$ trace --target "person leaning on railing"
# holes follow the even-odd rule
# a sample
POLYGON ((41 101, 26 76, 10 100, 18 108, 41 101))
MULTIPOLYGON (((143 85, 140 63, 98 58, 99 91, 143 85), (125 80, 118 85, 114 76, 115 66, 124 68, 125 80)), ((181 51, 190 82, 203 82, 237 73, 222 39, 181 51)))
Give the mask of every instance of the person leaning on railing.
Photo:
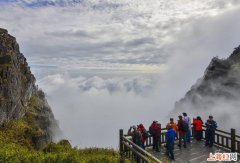
POLYGON ((215 136, 215 131, 217 127, 217 123, 213 120, 213 116, 210 115, 209 118, 205 124, 206 126, 206 130, 205 134, 206 140, 205 146, 207 146, 212 147, 214 142, 215 136))
POLYGON ((202 139, 203 127, 202 129, 203 123, 203 122, 200 116, 197 116, 196 120, 195 118, 193 122, 194 130, 194 136, 198 142, 199 141, 202 139))
POLYGON ((140 131, 137 130, 136 126, 131 126, 128 131, 128 135, 132 137, 132 139, 133 143, 134 143, 141 147, 141 135, 140 131))

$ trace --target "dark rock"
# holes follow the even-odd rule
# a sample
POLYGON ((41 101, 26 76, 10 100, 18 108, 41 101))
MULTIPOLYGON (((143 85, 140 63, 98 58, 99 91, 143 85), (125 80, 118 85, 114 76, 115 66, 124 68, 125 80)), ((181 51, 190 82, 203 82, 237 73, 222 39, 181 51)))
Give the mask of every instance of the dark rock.
POLYGON ((38 127, 42 132, 37 136, 33 137, 33 141, 37 149, 54 140, 54 129, 59 129, 58 125, 50 108, 45 97, 44 92, 38 89, 35 84, 36 79, 35 78, 27 64, 26 59, 23 55, 19 50, 19 46, 16 41, 14 37, 8 34, 7 30, 0 28, 0 91, 0 125, 8 122, 12 120, 17 119, 24 117, 27 113, 27 108, 31 107, 33 106, 28 106, 31 104, 30 100, 33 96, 38 100, 37 105, 34 105, 36 111, 35 112, 39 118, 35 118, 33 123, 36 123, 36 127, 38 127))

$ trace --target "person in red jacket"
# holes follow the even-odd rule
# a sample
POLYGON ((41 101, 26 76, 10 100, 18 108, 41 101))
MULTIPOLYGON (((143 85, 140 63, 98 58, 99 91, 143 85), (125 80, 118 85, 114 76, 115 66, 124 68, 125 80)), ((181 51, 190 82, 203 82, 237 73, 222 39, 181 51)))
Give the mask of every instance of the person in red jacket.
POLYGON ((142 146, 141 146, 144 150, 145 148, 145 143, 148 137, 148 134, 143 124, 139 124, 137 127, 137 130, 140 131, 141 135, 141 140, 142 146))
POLYGON ((202 121, 200 116, 198 116, 197 119, 195 119, 193 123, 195 130, 195 135, 196 133, 195 137, 196 135, 196 140, 199 141, 202 139, 203 127, 202 129, 203 123, 203 121, 202 121))
POLYGON ((149 128, 149 131, 153 138, 153 150, 157 151, 155 152, 160 152, 159 146, 161 134, 161 129, 160 125, 157 121, 153 121, 153 122, 149 128))

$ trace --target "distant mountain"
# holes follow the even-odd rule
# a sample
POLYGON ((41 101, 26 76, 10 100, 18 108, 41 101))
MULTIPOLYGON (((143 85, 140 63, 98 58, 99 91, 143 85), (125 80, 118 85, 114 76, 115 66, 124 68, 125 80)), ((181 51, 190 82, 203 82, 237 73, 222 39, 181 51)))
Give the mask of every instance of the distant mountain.
POLYGON ((13 36, 9 35, 7 30, 0 28, 0 136, 5 135, 9 138, 12 136, 15 141, 21 141, 25 139, 27 140, 29 144, 35 148, 40 148, 53 141, 53 140, 57 131, 59 133, 60 130, 49 105, 48 104, 43 91, 39 90, 35 83, 36 80, 29 67, 25 57, 19 50, 19 46, 13 36))
POLYGON ((240 124, 235 121, 240 115, 240 46, 235 48, 232 54, 226 59, 219 59, 218 57, 214 57, 205 71, 204 76, 197 81, 180 101, 176 102, 175 107, 171 114, 174 115, 180 114, 184 111, 189 113, 190 115, 195 116, 200 115, 206 119, 209 114, 211 114, 221 123, 223 128, 233 127, 240 128, 237 124, 240 124))

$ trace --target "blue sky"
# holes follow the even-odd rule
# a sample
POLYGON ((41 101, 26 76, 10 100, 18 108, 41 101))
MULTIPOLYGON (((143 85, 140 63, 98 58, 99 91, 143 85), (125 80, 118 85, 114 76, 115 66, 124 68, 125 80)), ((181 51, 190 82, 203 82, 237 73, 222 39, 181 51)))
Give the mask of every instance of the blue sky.
POLYGON ((125 128, 140 121, 147 124, 154 119, 161 121, 173 107, 175 102, 181 98, 204 72, 212 57, 217 56, 224 58, 228 57, 234 48, 240 44, 239 31, 240 23, 237 16, 240 11, 240 2, 236 0, 157 0, 94 0, 74 1, 63 0, 57 1, 22 0, 8 2, 0 0, 0 26, 7 29, 11 35, 15 36, 20 45, 20 49, 33 69, 32 70, 37 79, 37 83, 46 93, 50 104, 57 119, 66 136, 74 145, 87 146, 117 146, 117 141, 113 138, 117 137, 117 128, 125 128), (105 139, 97 140, 94 133, 100 129, 106 134, 105 139), (93 129, 85 128, 88 123, 92 125, 93 129), (130 113, 125 116, 125 112, 130 113))

